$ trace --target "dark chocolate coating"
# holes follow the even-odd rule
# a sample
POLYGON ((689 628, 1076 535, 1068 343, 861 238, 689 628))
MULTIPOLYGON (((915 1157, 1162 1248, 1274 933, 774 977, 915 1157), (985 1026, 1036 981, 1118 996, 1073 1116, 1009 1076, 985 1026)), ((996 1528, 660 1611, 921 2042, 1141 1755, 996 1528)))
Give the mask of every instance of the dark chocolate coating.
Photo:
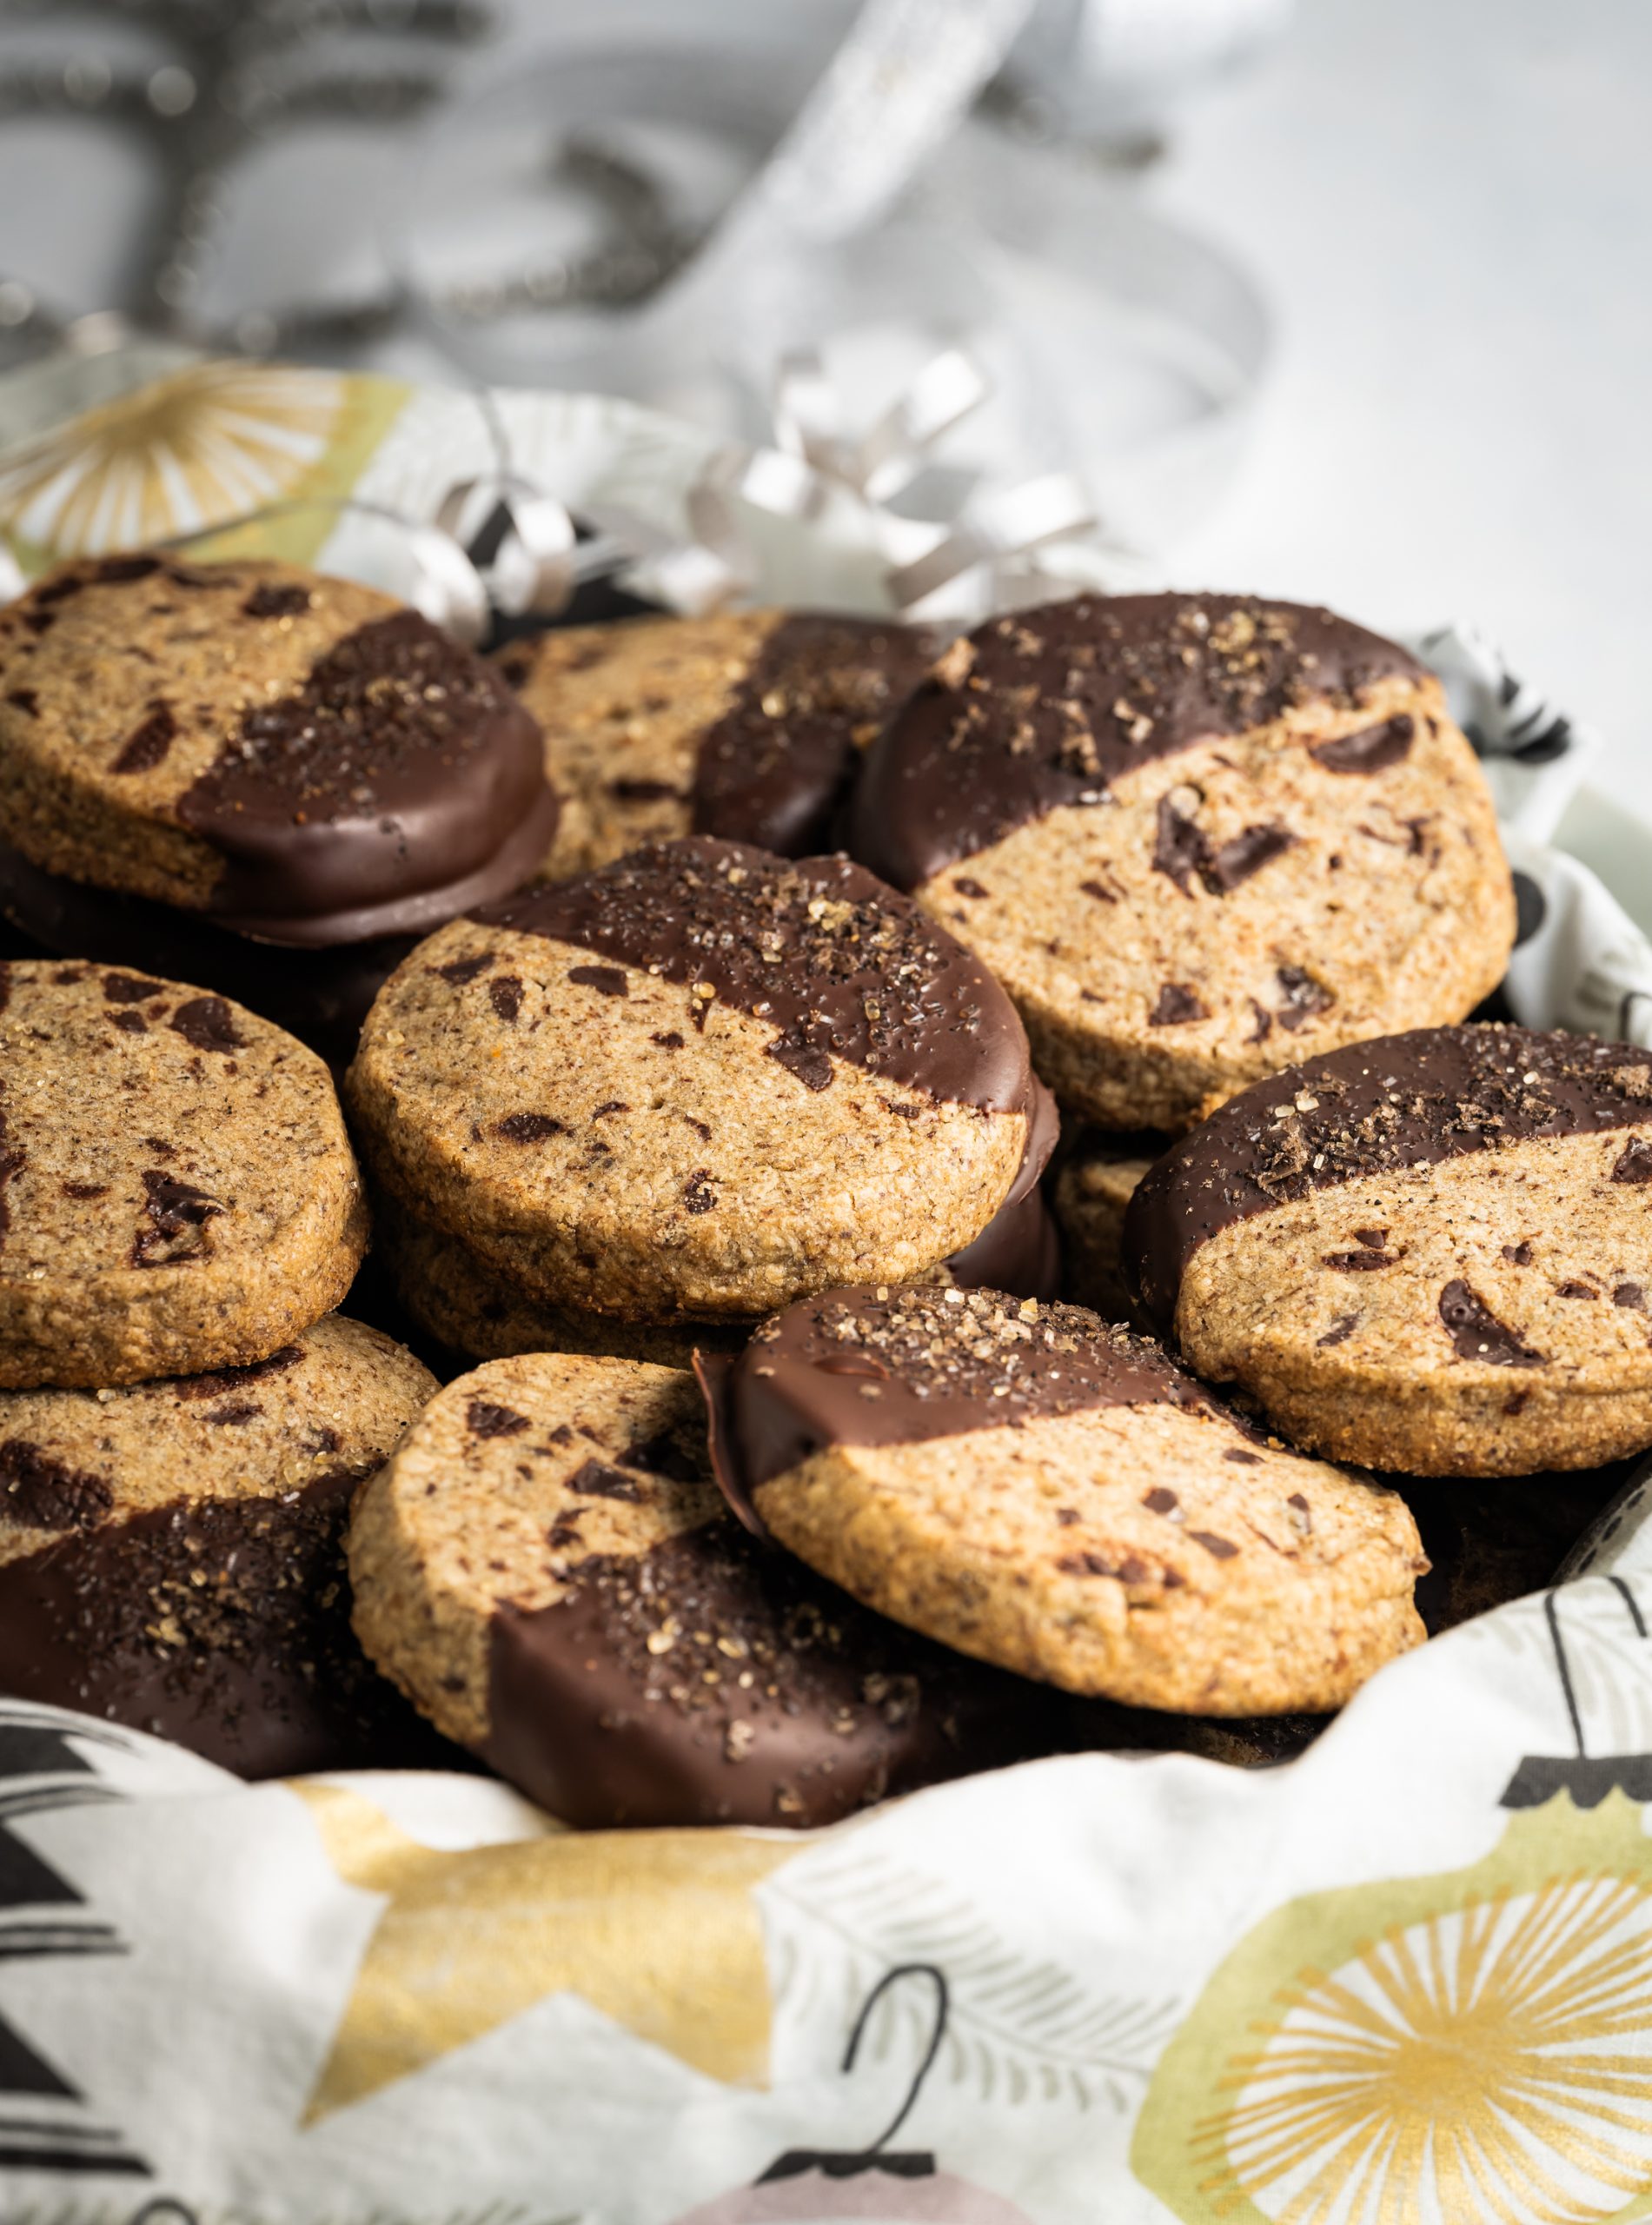
POLYGON ((30 953, 127 965, 169 980, 190 982, 231 997, 308 1042, 337 1067, 348 1064, 368 1011, 384 982, 420 938, 409 933, 313 949, 260 941, 215 923, 205 915, 43 873, 16 851, 0 845, 0 913, 36 946, 30 953))
POLYGON ((287 1496, 198 1500, 114 1518, 86 1494, 96 1478, 59 1479, 54 1504, 31 1510, 65 1534, 42 1551, 0 1566, 0 1693, 70 1708, 169 1737, 245 1777, 261 1778, 334 1769, 390 1766, 453 1767, 456 1755, 368 1665, 349 1631, 349 1591, 342 1541, 358 1474, 335 1471, 287 1496), (178 1634, 165 1644, 155 1633, 163 1627, 178 1634))
POLYGON ((834 1056, 933 1097, 1043 1120, 1042 1089, 1031 1074, 1025 1029, 1007 996, 983 965, 915 907, 846 859, 825 856, 787 863, 764 851, 704 836, 644 847, 602 870, 535 889, 471 913, 478 922, 574 944, 622 968, 647 969, 673 983, 710 983, 720 998, 775 1026, 770 1053, 813 1092, 830 1086, 834 1056))
POLYGON ((1002 1291, 1019 1298, 1053 1300, 1059 1292, 1061 1261, 1058 1231, 1041 1188, 1035 1186, 1018 1199, 1012 1194, 978 1239, 944 1262, 959 1288, 1002 1291))
POLYGON ((922 685, 869 754, 856 794, 851 852, 893 886, 908 889, 1061 806, 1101 802, 1112 782, 1139 766, 1217 737, 1241 733, 1313 700, 1340 707, 1359 701, 1374 681, 1394 675, 1421 679, 1423 670, 1403 649, 1323 609, 1230 595, 1165 594, 1109 597, 1088 595, 993 620, 968 637, 973 659, 957 658, 961 680, 944 677, 948 661, 922 685))
POLYGON ((1652 1052, 1584 1037, 1507 1026, 1463 1026, 1416 1030, 1350 1045, 1308 1064, 1286 1069, 1241 1093, 1154 1165, 1130 1199, 1120 1243, 1126 1286, 1149 1324, 1169 1335, 1186 1265, 1203 1242, 1241 1219, 1337 1185, 1537 1139, 1652 1125, 1652 1052))
POLYGON ((245 933, 315 946, 422 930, 523 880, 555 832, 556 800, 545 779, 540 730, 495 669, 409 610, 360 627, 321 659, 297 693, 250 710, 216 762, 182 794, 177 817, 225 860, 207 908, 222 923, 245 933), (495 869, 501 849, 526 831, 532 854, 501 880, 495 869))
POLYGON ((819 1828, 890 1794, 1045 1750, 1068 1735, 1064 1711, 1034 1684, 972 1663, 883 1620, 786 1556, 753 1542, 733 1520, 719 1518, 637 1557, 594 1557, 575 1569, 568 1597, 530 1613, 500 1606, 490 1631, 488 1763, 553 1815, 584 1829, 719 1823, 819 1828), (668 1650, 651 1653, 647 1640, 669 1621, 675 1625, 668 1650))
POLYGON ((931 662, 937 644, 930 632, 883 621, 801 614, 784 617, 766 639, 726 713, 700 739, 692 794, 692 832, 751 843, 784 855, 802 855, 822 846, 864 749, 915 687, 931 662))
POLYGON ((707 1402, 713 1471, 726 1498, 748 1527, 762 1531, 752 1496, 762 1484, 832 1446, 914 1444, 1113 1405, 1165 1405, 1221 1412, 1217 1401, 1154 1344, 1078 1307, 1042 1305, 1028 1318, 1014 1299, 979 1292, 972 1299, 922 1286, 880 1290, 865 1286, 827 1292, 789 1307, 758 1329, 745 1351, 733 1360, 696 1358, 696 1371, 707 1402))

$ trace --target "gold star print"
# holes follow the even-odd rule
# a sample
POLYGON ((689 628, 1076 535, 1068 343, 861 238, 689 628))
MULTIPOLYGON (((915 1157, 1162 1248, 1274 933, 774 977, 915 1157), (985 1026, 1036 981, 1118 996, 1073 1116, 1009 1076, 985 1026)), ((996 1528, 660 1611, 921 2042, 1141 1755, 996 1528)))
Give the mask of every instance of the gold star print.
POLYGON ((313 1783, 292 1787, 309 1809, 330 1863, 344 1882, 388 1896, 304 2117, 307 2123, 356 2102, 498 2027, 544 1997, 567 1991, 699 2071, 726 2083, 762 2084, 767 2073, 771 2000, 760 1921, 751 1890, 799 1850, 795 1843, 723 1829, 566 1833, 464 1850, 434 1850, 407 1836, 369 1801, 346 1789, 313 1783))

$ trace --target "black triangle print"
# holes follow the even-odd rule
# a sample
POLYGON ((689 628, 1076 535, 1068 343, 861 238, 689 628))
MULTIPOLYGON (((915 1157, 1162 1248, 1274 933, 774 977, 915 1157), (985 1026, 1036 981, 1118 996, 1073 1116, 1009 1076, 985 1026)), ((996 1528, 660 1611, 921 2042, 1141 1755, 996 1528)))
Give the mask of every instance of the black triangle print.
MULTIPOLYGON (((76 2088, 3 2017, 0 2017, 0 2169, 81 2175, 96 2173, 147 2177, 152 2175, 145 2159, 125 2146, 119 2133, 96 2122, 76 2088)), ((0 1812, 0 1958, 122 1956, 126 1950, 109 1925, 96 1921, 83 1891, 17 1836, 11 1818, 0 1812), (60 1913, 34 1916, 34 1910, 60 1913)), ((5 1796, 5 1804, 36 1815, 100 1796, 85 1781, 100 1774, 81 1749, 101 1739, 98 1726, 88 1724, 84 1735, 31 1717, 0 1717, 0 1780, 30 1780, 5 1796)), ((102 1797, 120 1798, 113 1788, 103 1787, 102 1797)))
POLYGON ((28 1722, 0 1722, 0 1779, 21 1776, 51 1775, 96 1775, 95 1769, 69 1742, 68 1733, 55 1726, 28 1722))
MULTIPOLYGON (((77 1890, 15 1836, 9 1823, 0 1820, 0 1911, 31 1905, 83 1905, 83 1898, 77 1890)), ((0 1935, 0 1956, 4 1954, 3 1939, 0 1935)))

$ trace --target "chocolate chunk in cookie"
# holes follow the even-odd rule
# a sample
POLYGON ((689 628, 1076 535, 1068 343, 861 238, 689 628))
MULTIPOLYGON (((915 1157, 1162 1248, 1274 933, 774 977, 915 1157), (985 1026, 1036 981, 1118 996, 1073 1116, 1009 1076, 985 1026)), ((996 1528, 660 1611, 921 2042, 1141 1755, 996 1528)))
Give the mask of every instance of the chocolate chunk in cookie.
POLYGON ((101 1392, 52 1390, 0 1393, 0 1691, 156 1731, 249 1777, 442 1760, 437 1743, 363 1659, 351 1632, 342 1538, 353 1491, 386 1458, 435 1385, 406 1352, 373 1330, 332 1314, 258 1363, 101 1392))
POLYGON ((124 969, 40 960, 0 963, 0 1390, 44 1385, 107 1387, 167 1374, 262 1359, 337 1304, 348 1288, 367 1244, 367 1216, 360 1179, 331 1081, 319 1057, 269 1023, 220 996, 124 969))
POLYGON ((1594 1466, 1652 1445, 1652 1322, 1635 1293, 1652 1282, 1652 1194, 1638 1173, 1642 1152, 1652 1167, 1652 1053, 1630 1046, 1504 1026, 1413 1031, 1347 1047, 1256 1086, 1226 1105, 1155 1166, 1131 1201, 1124 1245, 1127 1275, 1147 1316, 1207 1380, 1239 1384, 1293 1439, 1333 1456, 1424 1475, 1496 1476, 1594 1466))
POLYGON ((922 677, 936 646, 931 634, 890 621, 764 611, 560 629, 506 648, 499 661, 544 733, 547 775, 564 800, 562 817, 543 871, 558 879, 600 867, 641 844, 699 833, 746 842, 792 857, 825 847, 860 756, 922 677))
POLYGON ((540 1354, 493 1362, 445 1388, 357 1504, 348 1546, 358 1631, 369 1654, 432 1720, 563 1821, 590 1827, 730 1822, 806 1827, 826 1823, 891 1793, 1036 1750, 1065 1727, 1046 1694, 957 1658, 866 1611, 785 1555, 751 1538, 729 1515, 707 1473, 703 1412, 692 1376, 624 1359, 540 1354))
POLYGON ((857 792, 853 853, 945 922, 1002 980, 1023 1013, 1038 1069, 1065 1106, 1105 1127, 1182 1130, 1205 1103, 1308 1053, 1398 1026, 1460 1020, 1499 980, 1514 933, 1514 901, 1486 785, 1468 741, 1450 722, 1438 682, 1401 648, 1326 611, 1229 595, 1083 597, 995 620, 954 645, 872 751, 857 792))
POLYGON ((746 846, 698 838, 642 849, 613 867, 480 912, 423 944, 388 983, 366 1026, 348 1092, 375 1178, 404 1210, 455 1238, 534 1300, 646 1322, 746 1319, 846 1273, 917 1277, 942 1266, 1032 1192, 1055 1137, 1050 1100, 1033 1079, 1015 1009, 984 967, 912 905, 841 858, 786 862, 746 846))
POLYGON ((831 1292, 797 1305, 760 1330, 733 1365, 703 1361, 719 1478, 736 1509, 870 1607, 965 1652, 1076 1691, 1141 1706, 1212 1717, 1317 1710, 1338 1706, 1377 1666, 1421 1637, 1412 1586, 1425 1565, 1412 1518, 1397 1495, 1259 1437, 1151 1343, 1076 1307, 888 1286, 831 1292))

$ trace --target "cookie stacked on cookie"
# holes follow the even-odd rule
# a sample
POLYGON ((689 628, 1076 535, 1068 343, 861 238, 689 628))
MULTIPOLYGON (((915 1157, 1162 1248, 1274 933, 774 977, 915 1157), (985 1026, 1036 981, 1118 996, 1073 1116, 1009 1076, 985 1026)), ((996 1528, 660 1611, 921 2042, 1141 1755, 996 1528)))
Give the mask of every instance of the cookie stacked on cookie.
POLYGON ((85 561, 59 568, 0 613, 0 913, 49 952, 128 962, 239 997, 344 1059, 375 989, 412 940, 471 904, 505 893, 530 877, 555 836, 558 800, 545 779, 539 729, 495 668, 377 590, 273 562, 194 564, 158 551, 85 561))
POLYGON ((1245 596, 1089 596, 995 620, 954 644, 872 751, 855 801, 854 854, 944 921, 996 973, 1024 1015, 1039 1071, 1065 1107, 1106 1128, 1183 1130, 1212 1101, 1294 1059, 1397 1027, 1459 1021, 1499 982, 1514 933, 1514 902, 1488 790, 1470 744, 1450 721, 1438 681, 1399 647, 1326 611, 1245 596))
POLYGON ((1054 1139, 1054 1122, 1013 1006, 984 967, 914 906, 841 857, 787 861, 751 847, 702 837, 643 847, 612 866, 478 911, 423 943, 386 986, 365 1027, 346 1092, 369 1170, 384 1199, 407 1302, 420 1318, 473 1352, 501 1350, 504 1323, 476 1328, 477 1295, 494 1288, 526 1333, 551 1335, 567 1312, 616 1325, 612 1342, 582 1329, 583 1348, 644 1352, 639 1330, 746 1326, 804 1291, 855 1277, 970 1279, 1032 1288, 1049 1277, 1052 1250, 1036 1184, 1054 1139))
POLYGON ((563 799, 562 815, 541 868, 546 878, 562 878, 606 864, 642 844, 702 833, 797 857, 829 847, 861 757, 921 679, 940 643, 932 632, 883 621, 760 610, 687 620, 672 618, 560 629, 506 648, 498 661, 544 733, 547 777, 563 799))
POLYGON ((159 555, 70 568, 0 619, 0 909, 71 953, 0 970, 0 1685, 155 1724, 249 1772, 400 1758, 448 1737, 574 1824, 823 1823, 902 1790, 1028 1754, 1138 1743, 1279 1759, 1383 1663, 1418 1642, 1425 1540, 1443 1545, 1428 1626, 1485 1599, 1475 1545, 1496 1504, 1483 1481, 1461 1521, 1409 1475, 1529 1475, 1518 1582, 1553 1542, 1535 1471, 1585 1468, 1652 1442, 1646 1233, 1652 1053, 1459 1024, 1502 974, 1514 913, 1488 793, 1435 681, 1402 649, 1323 611, 1239 596, 1090 597, 994 621, 947 650, 899 625, 762 613, 554 631, 481 663, 371 592, 275 566, 190 566, 159 555), (326 1066, 272 1023, 322 984, 335 1020, 375 990, 342 1091, 373 1199, 378 1266, 451 1382, 337 1312, 366 1244, 365 1192, 326 1066), (1059 1099, 1070 1125, 1053 1179, 1065 1265, 1043 1199, 1059 1099))
POLYGON ((384 1335, 332 1312, 348 1290, 368 1240, 363 1190, 330 1078, 320 1057, 243 1006, 200 989, 113 967, 43 960, 0 962, 0 1690, 160 1729, 232 1765, 260 1774, 418 1748, 416 1727, 362 1664, 348 1638, 339 1540, 351 1490, 381 1462, 435 1385, 424 1369, 384 1335))

